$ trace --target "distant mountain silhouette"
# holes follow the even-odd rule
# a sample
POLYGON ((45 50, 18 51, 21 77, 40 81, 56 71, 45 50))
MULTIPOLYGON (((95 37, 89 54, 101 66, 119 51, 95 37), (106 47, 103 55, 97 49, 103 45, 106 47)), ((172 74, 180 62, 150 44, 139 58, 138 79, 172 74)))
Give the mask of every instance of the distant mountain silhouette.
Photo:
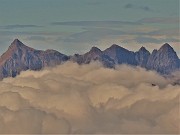
POLYGON ((166 43, 158 50, 154 50, 150 56, 147 62, 146 68, 152 70, 157 70, 155 71, 159 72, 163 74, 166 74, 171 73, 171 72, 176 70, 176 69, 180 68, 180 61, 176 53, 172 47, 167 43, 166 43))
POLYGON ((92 47, 90 51, 82 55, 75 54, 75 55, 71 57, 71 60, 78 63, 79 64, 88 64, 93 61, 98 61, 102 63, 105 67, 110 67, 110 68, 114 67, 115 63, 113 59, 112 59, 98 48, 96 47, 92 47))
POLYGON ((146 67, 150 54, 151 55, 149 51, 145 49, 147 48, 144 47, 142 47, 139 49, 140 50, 135 53, 135 58, 137 62, 137 66, 138 65, 142 67, 146 67))
POLYGON ((47 51, 36 50, 25 45, 20 41, 17 39, 15 39, 11 44, 7 51, 0 57, 0 78, 10 77, 14 77, 22 71, 29 70, 39 70, 47 66, 54 66, 60 64, 69 59, 69 57, 54 50, 45 50, 47 51))
POLYGON ((159 50, 154 50, 151 54, 145 47, 141 47, 137 52, 133 52, 126 49, 115 44, 108 48, 103 51, 96 47, 92 47, 90 51, 82 55, 76 54, 72 56, 68 56, 57 51, 53 50, 48 50, 44 51, 40 50, 36 50, 25 45, 16 38, 11 44, 7 51, 0 57, 0 79, 7 77, 14 77, 22 71, 31 70, 40 70, 46 67, 52 67, 63 63, 67 61, 73 61, 79 64, 88 64, 93 61, 97 61, 101 62, 104 66, 109 68, 113 68, 117 65, 122 64, 126 64, 134 66, 139 66, 145 68, 149 70, 154 70, 162 74, 169 74, 174 71, 180 69, 180 60, 177 55, 173 48, 166 42, 159 50))

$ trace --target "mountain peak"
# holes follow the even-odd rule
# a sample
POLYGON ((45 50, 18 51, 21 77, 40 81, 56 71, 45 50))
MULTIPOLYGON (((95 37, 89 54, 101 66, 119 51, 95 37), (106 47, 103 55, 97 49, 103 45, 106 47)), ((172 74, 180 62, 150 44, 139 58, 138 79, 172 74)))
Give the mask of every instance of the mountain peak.
POLYGON ((163 44, 159 50, 173 50, 173 49, 168 43, 164 43, 166 44, 163 44))
POLYGON ((152 55, 156 54, 158 51, 159 50, 155 49, 152 51, 152 55))
POLYGON ((119 48, 120 46, 116 44, 114 44, 109 48, 119 48))
POLYGON ((31 50, 33 51, 34 49, 30 47, 29 47, 24 44, 18 39, 14 39, 14 40, 9 47, 9 50, 24 49, 31 50))
POLYGON ((141 51, 147 51, 147 49, 143 46, 138 50, 141 51))
POLYGON ((164 74, 168 74, 172 72, 172 71, 176 71, 179 67, 179 59, 176 53, 172 47, 167 43, 163 44, 161 48, 158 50, 153 50, 153 51, 149 59, 148 60, 147 67, 146 65, 147 69, 153 70, 151 69, 155 70, 160 73, 164 74))
POLYGON ((29 47, 23 44, 20 40, 16 39, 11 43, 11 44, 8 49, 0 58, 0 81, 2 78, 9 77, 14 77, 20 73, 21 71, 32 70, 39 70, 45 67, 50 66, 55 66, 64 62, 65 60, 66 62, 69 58, 69 57, 54 50, 46 50, 48 51, 37 50, 29 47))
POLYGON ((139 66, 144 67, 145 67, 149 58, 150 54, 150 52, 143 46, 136 52, 135 53, 135 58, 139 66))
POLYGON ((114 44, 112 45, 108 48, 106 49, 116 49, 114 50, 118 49, 119 51, 119 49, 124 50, 128 50, 123 47, 116 44, 114 44))
POLYGON ((90 51, 85 54, 88 55, 92 55, 96 56, 97 55, 101 55, 102 53, 102 52, 99 48, 95 47, 92 47, 90 51))
POLYGON ((18 39, 15 39, 11 44, 9 47, 9 50, 12 50, 20 48, 25 48, 23 47, 30 48, 26 46, 18 39))
POLYGON ((23 49, 25 53, 25 50, 29 50, 33 51, 34 49, 27 46, 22 43, 19 39, 15 39, 11 44, 8 49, 5 53, 4 52, 2 56, 1 54, 0 61, 0 65, 1 65, 5 62, 11 58, 13 58, 16 54, 16 56, 19 55, 20 52, 19 51, 20 49, 22 54, 23 50, 22 52, 23 49))
POLYGON ((102 51, 98 48, 94 46, 93 46, 90 51, 91 52, 100 52, 102 51))
POLYGON ((14 39, 13 43, 22 42, 18 39, 14 39))
POLYGON ((150 55, 150 52, 143 46, 135 53, 140 53, 150 55))
POLYGON ((114 51, 121 50, 128 50, 116 44, 114 44, 112 45, 108 48, 105 50, 105 52, 109 50, 109 51, 113 51, 114 49, 114 51))
POLYGON ((18 39, 16 39, 10 44, 14 46, 20 46, 24 44, 18 39))

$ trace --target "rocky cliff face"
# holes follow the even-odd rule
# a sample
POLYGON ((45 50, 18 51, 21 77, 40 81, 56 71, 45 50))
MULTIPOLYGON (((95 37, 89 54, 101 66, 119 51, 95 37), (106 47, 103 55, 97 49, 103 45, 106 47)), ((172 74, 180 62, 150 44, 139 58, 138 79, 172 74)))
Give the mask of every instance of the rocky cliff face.
POLYGON ((156 70, 156 71, 161 73, 164 74, 168 74, 175 70, 180 68, 179 59, 176 53, 172 47, 168 44, 167 43, 165 44, 158 50, 154 50, 150 56, 147 62, 146 68, 150 70, 156 70))
POLYGON ((134 66, 140 66, 149 70, 154 70, 162 74, 169 74, 172 72, 180 69, 180 60, 177 55, 173 48, 167 43, 162 46, 159 50, 155 50, 151 53, 143 47, 140 48, 139 51, 135 52, 130 51, 115 44, 103 51, 96 47, 92 47, 90 51, 82 55, 76 54, 72 56, 68 56, 58 52, 54 50, 48 50, 44 51, 40 50, 36 50, 25 45, 16 38, 8 49, 0 58, 0 79, 7 77, 14 77, 22 71, 29 70, 39 70, 45 67, 50 66, 55 66, 60 64, 68 60, 76 62, 79 64, 88 64, 93 61, 98 61, 102 63, 105 67, 112 68, 119 64, 126 64, 134 66))
POLYGON ((137 65, 137 61, 135 59, 135 53, 126 49, 115 44, 114 44, 109 48, 108 48, 102 52, 104 53, 104 54, 108 56, 112 59, 113 59, 115 64, 126 64, 133 65, 137 65))
POLYGON ((114 67, 115 63, 113 59, 111 59, 108 55, 104 54, 104 52, 100 50, 100 49, 96 47, 92 47, 90 51, 82 55, 75 54, 71 59, 75 62, 77 62, 79 64, 88 64, 93 61, 98 61, 102 63, 105 67, 110 67, 110 68, 114 67))
POLYGON ((151 53, 147 50, 146 49, 145 47, 141 47, 142 48, 138 49, 140 50, 135 53, 135 60, 137 61, 137 65, 141 66, 142 67, 146 67, 150 54, 151 53))
POLYGON ((15 39, 12 43, 10 47, 8 49, 0 58, 0 78, 3 78, 11 76, 14 77, 22 71, 28 70, 39 70, 47 66, 54 66, 60 64, 65 61, 69 59, 69 57, 54 50, 45 50, 47 51, 36 50, 25 45, 17 39, 15 39))
POLYGON ((94 47, 87 53, 83 55, 75 55, 72 57, 73 61, 75 61, 80 64, 87 64, 93 61, 97 60, 103 63, 106 67, 110 67, 111 68, 116 66, 114 65, 122 64, 126 64, 134 66, 139 66, 145 68, 149 70, 154 70, 162 74, 168 74, 179 69, 180 69, 180 61, 176 53, 172 47, 168 44, 166 43, 158 50, 154 50, 151 55, 151 53, 144 47, 141 47, 138 52, 133 52, 126 49, 115 44, 103 51, 95 47, 94 47))

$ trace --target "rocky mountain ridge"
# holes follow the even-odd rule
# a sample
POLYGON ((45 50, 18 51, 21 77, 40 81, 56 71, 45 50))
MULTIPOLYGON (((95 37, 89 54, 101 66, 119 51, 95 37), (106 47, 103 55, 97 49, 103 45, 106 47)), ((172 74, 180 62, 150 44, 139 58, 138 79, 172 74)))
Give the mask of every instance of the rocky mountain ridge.
POLYGON ((14 77, 22 71, 31 70, 40 70, 46 67, 52 67, 63 63, 67 61, 71 61, 76 62, 79 64, 88 64, 92 61, 100 61, 104 66, 109 68, 113 68, 117 65, 122 64, 127 64, 133 66, 139 66, 147 69, 148 70, 154 70, 162 74, 170 74, 170 73, 180 69, 180 60, 177 55, 173 48, 166 42, 159 50, 154 50, 151 54, 145 47, 141 47, 137 52, 130 51, 118 45, 114 44, 108 48, 103 51, 96 47, 92 47, 90 51, 82 55, 76 54, 72 56, 68 56, 57 51, 53 50, 48 50, 44 51, 31 48, 25 45, 16 38, 11 44, 7 51, 0 57, 0 79, 8 77, 14 77))
POLYGON ((69 56, 67 56, 58 52, 59 51, 52 50, 48 50, 44 51, 40 50, 36 50, 25 45, 20 41, 17 39, 15 39, 11 44, 7 51, 0 57, 0 77, 1 79, 7 77, 14 77, 20 73, 21 71, 30 70, 39 70, 45 67, 50 66, 54 66, 62 63, 68 60, 69 58, 69 56))

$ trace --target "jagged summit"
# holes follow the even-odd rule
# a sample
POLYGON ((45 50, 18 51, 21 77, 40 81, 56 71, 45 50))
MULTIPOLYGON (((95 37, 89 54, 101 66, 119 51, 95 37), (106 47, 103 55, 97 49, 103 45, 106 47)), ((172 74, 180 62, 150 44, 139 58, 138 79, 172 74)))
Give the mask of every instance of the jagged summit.
POLYGON ((168 47, 168 48, 172 48, 168 43, 164 43, 161 48, 168 47))
POLYGON ((11 44, 8 49, 0 58, 0 79, 7 77, 14 77, 22 71, 29 70, 39 70, 45 67, 50 66, 55 66, 65 62, 69 60, 76 62, 79 64, 88 64, 93 61, 97 61, 101 62, 104 66, 109 68, 113 68, 117 65, 122 64, 127 64, 133 66, 139 66, 145 68, 149 70, 154 70, 160 73, 165 74, 170 74, 170 73, 180 69, 180 60, 177 55, 173 48, 167 43, 163 44, 159 50, 154 50, 151 54, 143 45, 138 51, 134 52, 124 48, 116 44, 111 45, 111 46, 103 51, 96 47, 92 47, 89 52, 81 55, 77 54, 70 56, 65 55, 55 50, 49 49, 45 51, 33 49, 23 44, 19 39, 15 39, 11 44))
POLYGON ((103 51, 105 54, 113 54, 111 55, 121 54, 119 53, 125 51, 126 52, 130 52, 130 51, 116 44, 114 44, 112 45, 108 48, 103 51))
POLYGON ((24 44, 18 39, 14 39, 14 40, 9 47, 8 50, 14 51, 18 49, 24 50, 28 49, 26 50, 31 50, 31 51, 36 50, 32 48, 28 46, 27 46, 24 44))
POLYGON ((18 39, 14 39, 14 41, 10 44, 18 44, 16 45, 20 44, 24 44, 18 39))
POLYGON ((104 54, 108 56, 112 59, 113 59, 116 64, 120 64, 124 63, 122 64, 136 65, 137 63, 135 59, 135 53, 124 48, 118 45, 114 44, 112 46, 103 51, 104 54))
POLYGON ((57 51, 53 50, 44 51, 40 50, 36 50, 25 45, 19 40, 17 39, 15 39, 11 44, 8 49, 0 58, 0 79, 7 77, 14 77, 20 73, 21 71, 30 70, 39 70, 45 67, 50 66, 55 66, 62 63, 63 62, 68 60, 69 58, 69 57, 57 51))
POLYGON ((141 51, 149 51, 143 46, 138 50, 141 51))
POLYGON ((19 40, 19 39, 16 39, 11 43, 10 47, 15 47, 13 46, 20 47, 25 45, 19 40))
POLYGON ((175 50, 167 43, 166 43, 162 45, 159 50, 175 50))
POLYGON ((91 52, 100 52, 102 51, 98 48, 94 46, 93 46, 90 51, 91 52))
POLYGON ((175 71, 180 68, 179 63, 179 59, 176 53, 172 47, 167 43, 166 43, 162 45, 159 50, 154 49, 148 60, 146 67, 147 69, 154 70, 160 73, 164 74, 168 74, 172 72, 173 71, 175 71))
POLYGON ((106 49, 126 49, 116 44, 114 44, 112 45, 108 48, 106 49))
POLYGON ((156 54, 158 51, 159 50, 155 49, 152 51, 152 54, 156 54))
POLYGON ((150 55, 150 53, 146 48, 142 46, 135 54, 135 58, 137 62, 137 66, 138 65, 142 67, 145 67, 147 63, 147 61, 150 55))
POLYGON ((88 55, 92 56, 96 55, 100 55, 102 52, 99 48, 95 47, 93 47, 89 50, 91 51, 89 51, 83 55, 88 55))
POLYGON ((112 44, 110 48, 113 48, 120 47, 120 46, 116 44, 112 44))

